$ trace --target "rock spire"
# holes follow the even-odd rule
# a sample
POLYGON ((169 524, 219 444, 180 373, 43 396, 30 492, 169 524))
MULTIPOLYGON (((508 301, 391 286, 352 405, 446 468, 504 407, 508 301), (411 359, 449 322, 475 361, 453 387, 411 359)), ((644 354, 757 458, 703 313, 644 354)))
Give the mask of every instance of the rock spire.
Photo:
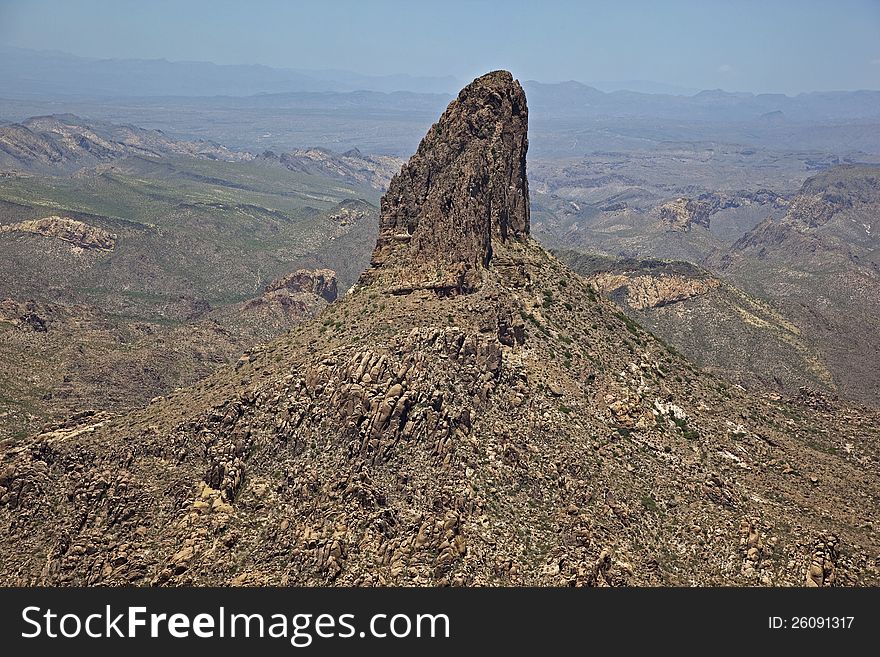
POLYGON ((524 237, 529 233, 530 212, 526 166, 528 115, 525 95, 519 83, 506 71, 495 71, 478 78, 463 89, 425 136, 416 152, 393 179, 382 201, 378 241, 365 280, 390 277, 402 292, 418 289, 432 289, 441 294, 468 292, 479 286, 482 269, 487 268, 492 257, 493 243, 524 237))

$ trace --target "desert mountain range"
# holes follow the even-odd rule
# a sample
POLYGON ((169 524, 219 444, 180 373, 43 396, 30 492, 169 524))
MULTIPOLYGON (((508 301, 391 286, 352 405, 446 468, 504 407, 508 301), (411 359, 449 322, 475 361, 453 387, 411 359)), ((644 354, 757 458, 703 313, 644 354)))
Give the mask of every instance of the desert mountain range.
MULTIPOLYGON (((248 351, 238 361, 129 413, 77 416, 60 425, 4 441, 0 447, 0 563, 8 584, 271 585, 878 585, 878 411, 806 389, 791 397, 743 387, 702 368, 634 321, 606 294, 627 288, 622 302, 641 312, 728 289, 700 270, 663 265, 681 281, 645 282, 628 267, 590 268, 594 280, 580 276, 535 240, 527 175, 528 111, 524 88, 507 72, 495 71, 467 85, 428 132, 415 154, 391 180, 378 213, 378 237, 368 266, 348 292, 327 305, 329 273, 301 274, 265 287, 266 295, 292 286, 323 301, 317 316, 248 351)), ((838 179, 811 181, 781 216, 753 229, 823 257, 875 199, 868 190, 845 193, 841 212, 838 179)), ((683 201, 655 218, 685 223, 684 241, 703 230, 707 211, 683 201)), ((870 240, 839 280, 871 280, 870 240)), ((734 272, 756 254, 751 239, 742 238, 720 268, 734 272)), ((71 231, 76 225, 35 228, 32 222, 2 234, 28 240, 54 239, 32 230, 71 231)), ((323 216, 328 221, 345 222, 344 203, 323 216)))

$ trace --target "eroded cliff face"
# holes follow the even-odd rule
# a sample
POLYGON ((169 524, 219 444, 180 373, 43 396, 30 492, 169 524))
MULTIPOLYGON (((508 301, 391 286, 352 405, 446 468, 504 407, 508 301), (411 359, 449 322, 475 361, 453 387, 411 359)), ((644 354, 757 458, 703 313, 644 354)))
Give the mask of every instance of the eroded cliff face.
POLYGON ((519 83, 506 71, 497 71, 480 77, 463 89, 422 141, 417 152, 393 179, 382 201, 379 235, 370 268, 363 281, 386 278, 402 292, 414 289, 431 289, 447 293, 467 292, 479 286, 482 274, 492 256, 493 242, 522 238, 529 234, 529 203, 526 164, 528 116, 525 95, 519 83))

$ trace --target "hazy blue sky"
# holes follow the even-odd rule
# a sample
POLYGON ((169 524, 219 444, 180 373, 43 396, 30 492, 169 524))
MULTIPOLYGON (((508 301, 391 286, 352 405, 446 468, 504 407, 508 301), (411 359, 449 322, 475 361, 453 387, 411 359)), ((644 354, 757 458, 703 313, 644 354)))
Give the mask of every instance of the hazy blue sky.
POLYGON ((341 68, 372 74, 452 75, 465 80, 493 68, 509 68, 518 78, 548 81, 652 80, 694 88, 795 92, 812 90, 880 88, 880 0, 744 0, 567 2, 554 0, 492 2, 443 0, 384 0, 262 1, 0 0, 0 43, 20 47, 61 50, 84 56, 209 61, 220 63, 254 63, 297 68, 341 68))

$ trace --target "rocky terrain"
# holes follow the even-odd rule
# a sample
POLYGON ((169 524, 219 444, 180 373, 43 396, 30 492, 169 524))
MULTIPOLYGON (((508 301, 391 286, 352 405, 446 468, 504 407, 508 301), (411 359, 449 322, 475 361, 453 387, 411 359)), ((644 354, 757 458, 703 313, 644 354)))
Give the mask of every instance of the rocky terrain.
POLYGON ((771 209, 778 209, 787 207, 786 199, 769 190, 760 190, 753 193, 742 193, 734 195, 706 192, 694 198, 679 197, 663 203, 655 209, 660 219, 670 230, 688 232, 696 225, 707 229, 711 229, 711 217, 725 210, 745 208, 753 206, 767 206, 771 209))
MULTIPOLYGON (((793 202, 792 213, 812 216, 802 223, 815 232, 837 230, 819 225, 831 205, 814 194, 800 195, 799 188, 819 172, 849 162, 872 161, 871 151, 846 149, 833 140, 821 148, 807 148, 797 141, 783 149, 751 138, 725 143, 722 131, 705 141, 695 139, 702 128, 695 127, 689 141, 665 139, 653 127, 645 133, 634 116, 628 118, 628 130, 639 133, 639 144, 620 145, 619 150, 596 150, 603 142, 598 132, 582 145, 594 150, 562 157, 548 146, 548 132, 565 136, 576 126, 551 128, 542 122, 537 137, 542 156, 530 159, 533 232, 546 246, 641 260, 657 258, 694 262, 739 289, 735 295, 769 306, 798 333, 776 332, 776 346, 784 335, 798 343, 798 352, 815 354, 809 360, 832 372, 832 378, 800 375, 789 365, 770 376, 760 370, 766 362, 739 358, 744 352, 735 347, 737 371, 782 390, 800 380, 843 396, 877 405, 876 385, 867 369, 873 368, 874 348, 863 336, 853 336, 863 350, 850 349, 834 329, 816 330, 815 325, 831 327, 850 311, 873 322, 870 293, 863 304, 849 299, 850 290, 864 290, 865 281, 858 277, 831 288, 832 295, 818 294, 815 272, 807 272, 797 284, 806 290, 798 302, 786 301, 786 291, 773 287, 799 269, 812 267, 811 245, 790 231, 784 218, 793 202), (785 233, 790 255, 775 264, 753 257, 744 264, 742 246, 782 240, 779 230, 785 233), (777 279, 775 269, 787 270, 777 279)), ((46 197, 42 173, 62 174, 73 170, 97 194, 116 195, 117 176, 146 177, 172 175, 207 186, 225 179, 210 167, 213 158, 232 158, 240 168, 253 167, 248 187, 260 176, 276 176, 276 170, 382 190, 401 163, 396 156, 363 154, 355 148, 340 154, 323 148, 301 148, 234 152, 207 140, 177 140, 163 133, 57 115, 21 121, 33 133, 73 148, 78 143, 106 143, 106 148, 89 147, 101 160, 83 151, 42 168, 9 159, 3 194, 12 200, 31 202, 46 197), (203 170, 168 162, 169 153, 207 163, 203 170)), ((362 210, 341 208, 337 227, 349 236, 341 243, 330 242, 294 263, 295 267, 336 269, 342 289, 347 289, 366 265, 373 227, 370 221, 349 226, 348 211, 356 222, 362 210)), ((708 354, 756 338, 753 318, 744 333, 740 322, 724 323, 735 334, 702 342, 695 333, 679 344, 675 331, 660 331, 671 344, 704 364, 716 359, 708 354)), ((842 259, 838 267, 848 268, 851 237, 858 252, 861 234, 841 234, 825 245, 824 269, 833 257, 842 259)), ((563 89, 537 84, 538 107, 544 119, 562 120, 561 107, 541 101, 542 95, 563 89)), ((693 321, 680 306, 663 311, 671 320, 693 321)), ((206 193, 198 202, 203 209, 217 211, 222 205, 206 193)), ((238 291, 238 300, 256 293, 267 276, 259 272, 250 292, 238 291)), ((568 84, 571 99, 583 98, 584 88, 568 84)), ((238 272, 237 285, 254 278, 255 272, 238 272)), ((730 98, 698 99, 715 107, 730 98)), ((604 124, 598 131, 607 137, 618 128, 604 124)), ((608 94, 594 93, 594 100, 604 103, 608 94)), ((705 312, 722 310, 709 302, 705 312)), ((24 302, 28 295, 6 294, 24 302)), ((271 106, 278 98, 259 99, 271 106)), ((742 384, 747 379, 737 374, 733 380, 742 384)), ((794 129, 786 113, 786 130, 794 129)), ((651 321, 631 313, 638 322, 651 321)), ((188 297, 203 296, 187 289, 188 297)), ((237 203, 232 194, 223 200, 237 203)), ((750 303, 749 316, 758 308, 750 303)), ((238 179, 230 185, 241 190, 238 179)), ((780 353, 769 345, 767 353, 780 353)))
POLYGON ((335 272, 328 269, 309 270, 301 269, 273 281, 267 285, 263 294, 240 305, 235 305, 224 309, 223 314, 230 323, 245 324, 251 327, 253 333, 264 339, 271 338, 302 320, 315 315, 327 305, 337 298, 337 281, 335 272))
POLYGON ((535 172, 535 234, 544 243, 555 248, 565 248, 616 256, 680 260, 703 264, 714 254, 722 253, 747 232, 766 218, 784 216, 788 203, 786 195, 765 188, 769 184, 779 185, 778 189, 794 191, 806 177, 801 171, 791 170, 799 162, 793 158, 780 165, 776 158, 764 154, 742 155, 739 151, 708 145, 675 148, 671 146, 655 152, 626 154, 598 153, 579 161, 541 161, 530 166, 535 172))
POLYGON ((82 415, 25 439, 5 440, 0 448, 0 567, 4 584, 277 585, 878 585, 879 414, 806 390, 788 399, 748 393, 698 369, 627 317, 532 238, 526 169, 527 115, 524 91, 508 72, 493 72, 463 89, 392 183, 382 202, 379 236, 370 267, 352 291, 286 335, 250 351, 237 363, 124 417, 82 415))
POLYGON ((722 284, 716 278, 691 278, 674 274, 656 276, 648 275, 628 276, 624 274, 599 273, 592 279, 597 291, 610 294, 620 291, 624 292, 626 305, 632 309, 643 310, 656 308, 680 302, 700 296, 718 288, 722 284))
POLYGON ((116 242, 116 235, 107 231, 68 217, 53 216, 0 226, 0 232, 24 232, 62 240, 71 244, 74 249, 95 249, 107 251, 112 251, 116 242))
POLYGON ((370 244, 375 238, 378 198, 372 187, 351 185, 317 172, 304 173, 248 161, 229 162, 184 156, 177 158, 124 157, 66 177, 60 168, 53 176, 16 172, 3 180, 0 189, 0 295, 4 308, 0 331, 0 437, 21 436, 84 410, 121 412, 144 405, 177 387, 191 385, 221 364, 234 363, 245 348, 274 337, 320 310, 334 298, 336 287, 346 291, 369 263, 370 244), (299 270, 318 271, 319 282, 300 287, 301 278, 282 279, 299 270), (277 280, 279 288, 265 291, 277 280))
POLYGON ((268 283, 265 290, 267 294, 280 291, 296 293, 311 293, 322 298, 329 303, 334 301, 337 297, 337 284, 335 272, 328 270, 319 270, 313 271, 299 270, 268 283))
POLYGON ((298 270, 286 285, 244 302, 214 308, 202 301, 180 299, 180 311, 189 311, 189 316, 176 322, 162 322, 154 318, 127 321, 94 305, 17 300, 10 298, 0 300, 0 360, 3 364, 0 403, 0 439, 21 437, 43 425, 56 423, 86 410, 120 412, 146 405, 151 399, 179 387, 191 385, 222 365, 236 361, 244 350, 261 341, 270 339, 317 313, 335 298, 335 274, 329 270, 298 270), (297 285, 309 279, 321 281, 320 285, 297 285))

